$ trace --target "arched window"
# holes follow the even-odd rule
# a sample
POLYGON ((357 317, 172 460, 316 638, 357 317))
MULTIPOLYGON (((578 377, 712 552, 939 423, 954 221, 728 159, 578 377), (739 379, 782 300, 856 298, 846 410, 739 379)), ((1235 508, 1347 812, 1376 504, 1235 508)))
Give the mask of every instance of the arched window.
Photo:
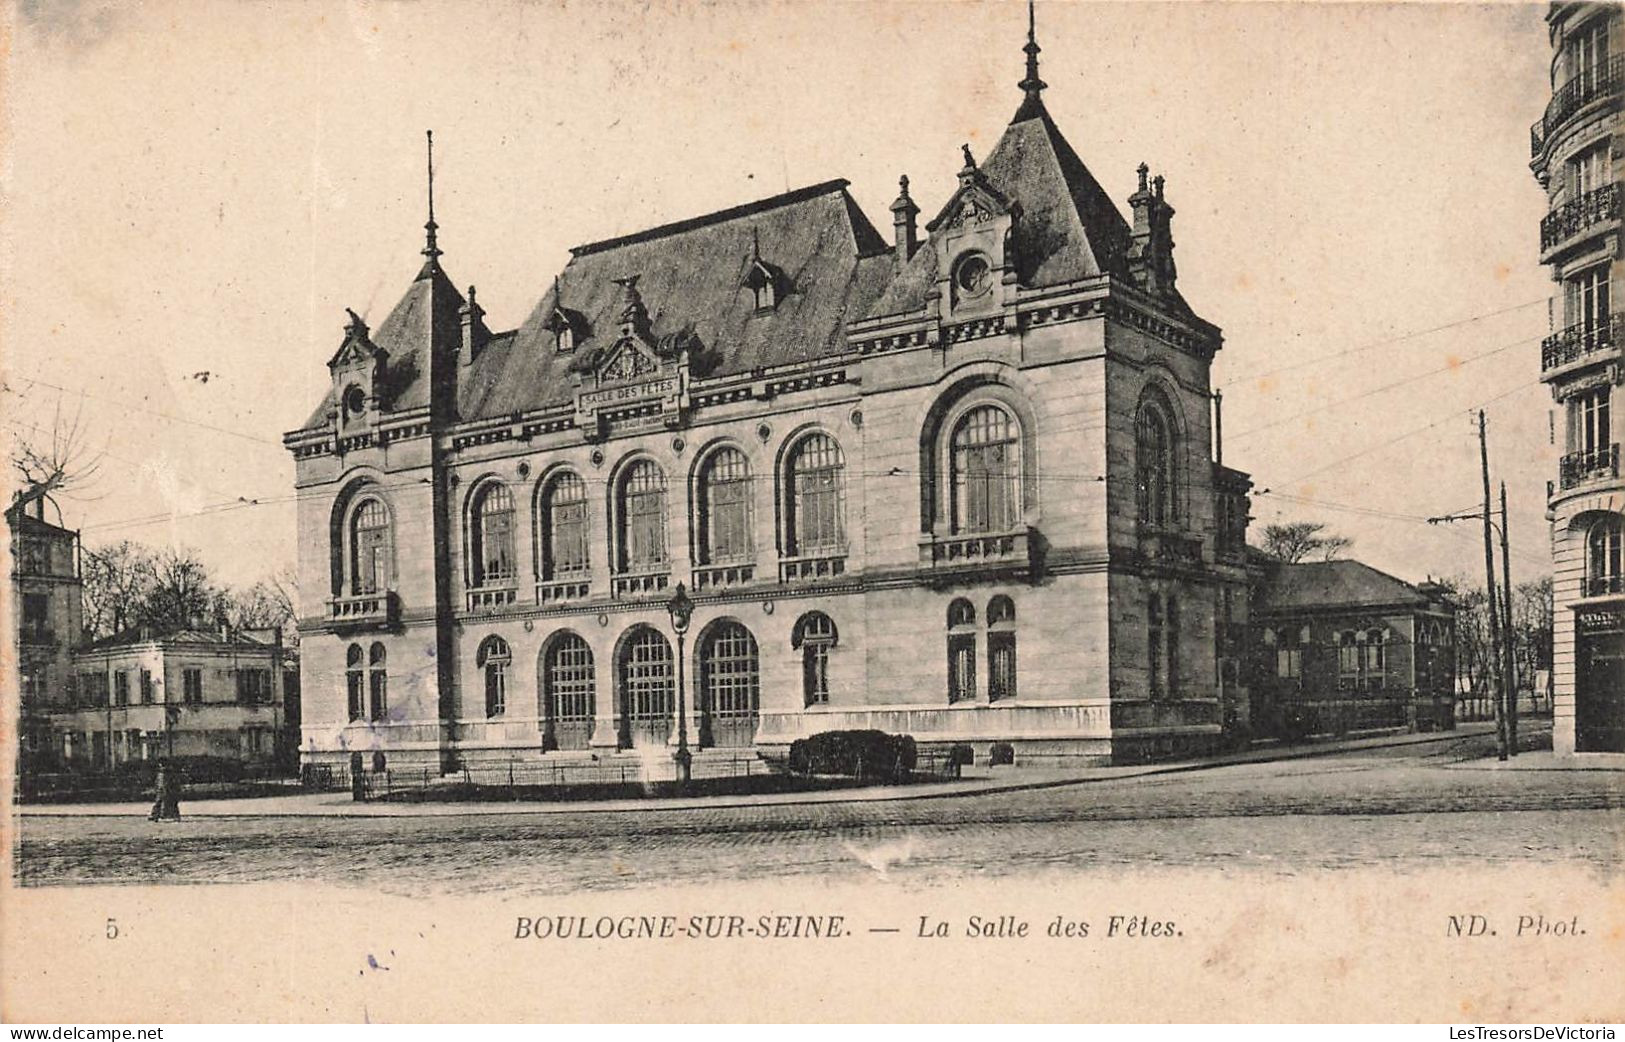
POLYGON ((364 671, 364 654, 360 644, 351 644, 346 651, 346 681, 348 712, 348 721, 357 722, 366 719, 366 691, 364 671))
POLYGON ((974 628, 976 620, 975 607, 967 600, 960 598, 952 601, 947 612, 948 700, 950 704, 976 700, 976 636, 974 628))
POLYGON ((511 656, 509 646, 502 638, 494 636, 487 638, 480 647, 476 661, 483 672, 485 687, 485 709, 487 717, 497 717, 505 714, 507 703, 507 681, 511 656))
POLYGON ((370 647, 368 656, 369 672, 369 689, 371 701, 370 719, 374 722, 385 722, 388 712, 388 684, 385 646, 380 642, 375 642, 370 647))
POLYGON ((844 458, 837 441, 822 432, 807 435, 796 444, 789 458, 787 488, 788 502, 786 552, 794 557, 844 550, 844 458))
POLYGON ((1173 523, 1176 519, 1174 434, 1172 424, 1163 406, 1153 399, 1142 403, 1136 423, 1136 479, 1138 516, 1141 523, 1157 526, 1173 523))
POLYGON ((759 667, 757 643, 748 629, 738 622, 722 621, 707 629, 700 644, 701 699, 700 746, 743 747, 753 745, 759 714, 759 667))
POLYGON ((802 651, 804 706, 829 704, 829 653, 839 639, 834 622, 825 614, 817 611, 807 613, 798 620, 792 632, 792 646, 802 651))
POLYGON ((1364 651, 1362 670, 1369 676, 1381 678, 1385 670, 1385 645, 1386 635, 1384 631, 1374 629, 1365 634, 1364 651))
POLYGON ((392 557, 390 516, 384 503, 376 497, 366 497, 355 507, 351 522, 351 592, 356 595, 378 594, 389 589, 391 580, 390 562, 392 557))
POLYGON ((1020 472, 1020 431, 1012 416, 999 405, 986 404, 973 407, 963 415, 955 426, 951 437, 950 479, 953 492, 953 531, 957 533, 985 533, 1006 532, 1016 527, 1021 517, 1020 472))
POLYGON ((542 577, 549 581, 589 572, 587 502, 586 486, 581 477, 573 472, 563 472, 548 482, 543 491, 538 522, 541 529, 538 540, 542 553, 542 577))
POLYGON ((1338 650, 1339 674, 1345 676, 1353 676, 1359 673, 1361 656, 1360 639, 1354 631, 1343 631, 1338 636, 1338 650))
POLYGON ((622 749, 638 746, 664 745, 670 734, 675 697, 673 656, 670 644, 662 634, 646 626, 639 626, 623 641, 617 665, 620 694, 620 715, 618 744, 622 749))
POLYGON ((544 721, 543 752, 559 749, 586 749, 590 743, 596 711, 594 659, 590 646, 581 636, 567 632, 561 634, 549 644, 545 653, 542 674, 544 697, 544 721))
POLYGON ((620 551, 619 568, 624 572, 654 571, 664 569, 668 563, 666 508, 667 481, 664 472, 651 460, 643 459, 632 463, 621 480, 617 497, 620 551))
POLYGON ((1587 533, 1586 595, 1595 596, 1625 592, 1625 560, 1621 557, 1625 546, 1625 523, 1619 515, 1610 515, 1593 523, 1587 533))
POLYGON ((996 595, 990 600, 987 611, 988 636, 988 693, 991 702, 1016 696, 1017 659, 1016 654, 1015 607, 1012 599, 1005 595, 996 595))
POLYGON ((516 556, 514 546, 514 507, 512 495, 506 485, 492 480, 476 492, 473 507, 471 558, 473 565, 472 582, 476 588, 511 581, 516 575, 516 556))
MULTIPOLYGON (((1301 644, 1306 643, 1305 632, 1283 630, 1279 636, 1279 645, 1276 649, 1276 676, 1282 679, 1296 680, 1301 678, 1303 650, 1301 644)), ((1273 631, 1266 630, 1266 634, 1274 637, 1273 631)), ((1272 639, 1268 643, 1273 644, 1277 642, 1272 639)))
POLYGON ((736 562, 749 559, 752 553, 750 522, 750 479, 748 463, 743 453, 733 447, 724 447, 711 454, 702 467, 697 488, 698 547, 702 564, 736 562))

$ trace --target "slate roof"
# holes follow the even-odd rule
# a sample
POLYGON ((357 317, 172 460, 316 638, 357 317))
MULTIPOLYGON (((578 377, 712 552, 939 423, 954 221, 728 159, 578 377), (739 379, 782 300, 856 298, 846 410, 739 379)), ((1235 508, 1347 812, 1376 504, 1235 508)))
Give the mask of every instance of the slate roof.
POLYGON ((152 643, 169 643, 206 644, 224 646, 234 645, 271 648, 274 644, 274 638, 259 635, 270 631, 234 630, 225 635, 217 628, 179 627, 164 629, 136 626, 96 641, 80 650, 103 650, 152 643))
POLYGON ((1343 607, 1408 605, 1424 608, 1435 601, 1415 586, 1357 560, 1336 560, 1321 562, 1285 563, 1275 562, 1267 571, 1253 598, 1252 609, 1256 612, 1284 612, 1343 607))
MULTIPOLYGON (((1132 229, 1059 130, 1040 100, 1026 102, 979 168, 991 187, 1022 207, 1015 236, 1019 280, 1024 287, 1037 288, 1107 274, 1127 278, 1126 255, 1132 229)), ((866 316, 873 317, 910 312, 919 309, 936 274, 934 251, 923 246, 866 316)))

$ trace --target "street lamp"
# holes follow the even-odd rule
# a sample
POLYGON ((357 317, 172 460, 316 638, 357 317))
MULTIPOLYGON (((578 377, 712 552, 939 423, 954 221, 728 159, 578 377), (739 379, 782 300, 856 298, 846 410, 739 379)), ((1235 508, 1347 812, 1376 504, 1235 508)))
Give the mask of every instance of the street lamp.
POLYGON ((678 746, 674 754, 680 785, 686 789, 691 779, 692 754, 689 748, 686 721, 686 697, 684 668, 685 662, 684 639, 690 623, 693 610, 693 602, 686 592, 683 584, 679 583, 666 605, 677 642, 678 746))

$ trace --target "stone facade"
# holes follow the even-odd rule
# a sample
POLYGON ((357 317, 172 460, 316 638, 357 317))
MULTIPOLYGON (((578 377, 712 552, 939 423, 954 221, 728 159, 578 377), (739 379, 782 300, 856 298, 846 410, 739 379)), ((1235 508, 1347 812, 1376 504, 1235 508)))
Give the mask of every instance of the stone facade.
POLYGON ((460 293, 441 267, 432 203, 422 270, 376 333, 353 312, 331 364, 332 390, 305 425, 285 438, 297 462, 304 715, 301 750, 305 762, 444 769, 479 761, 625 757, 667 765, 680 701, 702 756, 782 756, 794 738, 843 727, 910 733, 921 743, 1012 744, 1018 762, 1132 760, 1207 749, 1248 715, 1239 644, 1247 625, 1247 476, 1214 462, 1209 368, 1222 336, 1179 296, 1165 187, 1143 168, 1125 221, 1061 134, 1043 105, 1032 37, 1020 110, 983 162, 964 148, 958 188, 919 235, 917 207, 902 179, 889 246, 838 181, 577 249, 516 330, 490 331, 472 288, 460 293), (692 625, 678 633, 666 605, 679 584, 693 594, 692 625))
POLYGON ((1625 375, 1620 346, 1621 240, 1621 89, 1625 82, 1625 28, 1618 5, 1602 3, 1553 3, 1547 17, 1552 51, 1552 98, 1531 131, 1531 167, 1548 196, 1550 209, 1540 226, 1540 262, 1549 266, 1560 293, 1554 304, 1554 330, 1542 347, 1542 379, 1550 385, 1558 413, 1556 429, 1564 447, 1558 476, 1548 487, 1554 568, 1554 746, 1560 753, 1593 752, 1625 753, 1625 570, 1622 566, 1622 528, 1625 524, 1625 480, 1620 473, 1617 425, 1612 416, 1625 375))

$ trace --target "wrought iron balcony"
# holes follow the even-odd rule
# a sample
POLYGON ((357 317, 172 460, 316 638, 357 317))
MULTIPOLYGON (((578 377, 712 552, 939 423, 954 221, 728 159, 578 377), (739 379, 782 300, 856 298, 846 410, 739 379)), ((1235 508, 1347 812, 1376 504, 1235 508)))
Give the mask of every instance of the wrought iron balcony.
POLYGON ((692 569, 693 586, 696 591, 741 585, 751 582, 754 577, 754 565, 749 563, 736 563, 732 564, 697 565, 692 569))
POLYGON ((1581 195, 1547 214, 1542 220, 1540 228, 1541 250, 1543 257, 1553 249, 1596 225, 1609 221, 1617 221, 1621 215, 1621 197, 1619 183, 1611 183, 1581 195))
POLYGON ((467 591, 467 606, 469 611, 492 611, 517 604, 517 586, 511 585, 493 585, 474 588, 467 591))
POLYGON ((1559 482, 1562 489, 1568 490, 1593 481, 1617 478, 1619 474, 1619 446, 1617 442, 1597 450, 1573 453, 1561 458, 1559 482))
POLYGON ((538 583, 536 587, 536 597, 538 604, 545 605, 588 598, 590 591, 590 578, 585 574, 577 576, 568 576, 538 583))
POLYGON ((398 618, 398 601, 394 592, 380 592, 331 598, 328 603, 328 618, 335 626, 350 628, 386 628, 394 625, 398 618))
POLYGON ((670 583, 669 571, 662 567, 660 571, 646 572, 631 572, 615 575, 612 579, 612 596, 619 598, 646 596, 656 594, 667 589, 670 583))
POLYGON ((843 574, 845 570, 846 556, 844 551, 832 551, 824 553, 815 552, 782 558, 779 567, 781 582, 801 582, 835 578, 843 574))
POLYGON ((1618 93, 1625 82, 1625 55, 1615 55, 1599 68, 1585 72, 1571 79, 1554 92, 1542 118, 1531 127, 1531 157, 1537 157, 1542 154, 1552 135, 1561 124, 1591 101, 1618 93))
POLYGON ((1575 324, 1546 337, 1542 345, 1542 375, 1588 360, 1597 360, 1618 356, 1619 341, 1617 333, 1625 328, 1625 314, 1616 313, 1600 324, 1575 324))

